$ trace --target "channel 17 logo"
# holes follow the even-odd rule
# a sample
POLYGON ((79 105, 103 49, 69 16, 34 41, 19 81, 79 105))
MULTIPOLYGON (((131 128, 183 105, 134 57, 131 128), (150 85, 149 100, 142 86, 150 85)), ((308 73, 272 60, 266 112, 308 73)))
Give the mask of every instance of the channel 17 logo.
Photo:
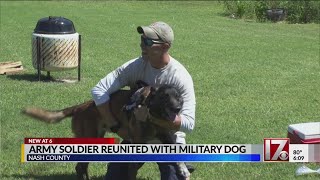
POLYGON ((264 138, 264 161, 289 161, 289 146, 290 142, 289 138, 264 138))

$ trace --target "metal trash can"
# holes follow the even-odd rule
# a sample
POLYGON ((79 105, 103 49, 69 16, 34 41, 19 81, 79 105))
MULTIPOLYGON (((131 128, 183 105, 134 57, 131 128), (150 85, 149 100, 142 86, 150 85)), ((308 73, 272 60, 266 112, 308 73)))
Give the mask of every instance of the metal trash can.
POLYGON ((81 36, 75 30, 74 25, 72 21, 63 17, 58 17, 51 16, 40 19, 38 22, 35 29, 32 35, 32 63, 34 68, 38 70, 38 79, 40 80, 41 71, 47 71, 49 78, 50 76, 50 71, 62 71, 67 70, 74 69, 78 67, 78 79, 80 82, 80 73, 81 51, 81 36))
POLYGON ((267 9, 266 12, 267 19, 268 19, 274 22, 282 21, 284 20, 286 16, 286 12, 285 9, 281 8, 277 8, 279 9, 267 9))

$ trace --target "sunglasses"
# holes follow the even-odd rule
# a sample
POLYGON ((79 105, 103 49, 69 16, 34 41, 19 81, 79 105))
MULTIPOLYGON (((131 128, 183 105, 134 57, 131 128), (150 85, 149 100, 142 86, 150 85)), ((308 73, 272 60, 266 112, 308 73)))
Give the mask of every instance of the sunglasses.
POLYGON ((141 42, 145 43, 143 44, 147 46, 152 46, 154 44, 163 44, 166 42, 151 39, 149 39, 145 37, 141 36, 141 42))

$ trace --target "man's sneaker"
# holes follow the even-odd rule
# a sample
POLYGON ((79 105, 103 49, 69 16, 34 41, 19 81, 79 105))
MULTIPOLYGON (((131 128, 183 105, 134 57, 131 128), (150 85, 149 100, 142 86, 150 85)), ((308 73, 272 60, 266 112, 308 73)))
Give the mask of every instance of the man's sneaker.
POLYGON ((195 171, 195 167, 189 164, 186 164, 186 166, 189 172, 192 173, 195 171))

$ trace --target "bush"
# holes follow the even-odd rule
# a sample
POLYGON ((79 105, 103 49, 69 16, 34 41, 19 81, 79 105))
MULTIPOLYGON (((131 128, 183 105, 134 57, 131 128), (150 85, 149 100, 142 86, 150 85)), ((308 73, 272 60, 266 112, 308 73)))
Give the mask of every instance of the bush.
POLYGON ((316 1, 288 1, 286 5, 287 11, 287 21, 289 21, 291 23, 309 23, 313 22, 318 23, 320 22, 320 16, 319 12, 320 6, 320 2, 316 1))
POLYGON ((267 20, 267 13, 266 13, 268 9, 280 9, 278 8, 284 9, 285 13, 286 19, 289 23, 320 23, 320 1, 312 1, 308 0, 300 1, 273 1, 261 0, 259 1, 224 1, 223 3, 227 14, 235 16, 237 18, 244 18, 255 19, 258 21, 263 22, 267 20))
POLYGON ((242 1, 225 1, 223 2, 226 10, 226 13, 230 15, 234 15, 237 18, 244 18, 254 17, 254 13, 251 11, 253 7, 252 8, 253 3, 252 2, 242 1))

